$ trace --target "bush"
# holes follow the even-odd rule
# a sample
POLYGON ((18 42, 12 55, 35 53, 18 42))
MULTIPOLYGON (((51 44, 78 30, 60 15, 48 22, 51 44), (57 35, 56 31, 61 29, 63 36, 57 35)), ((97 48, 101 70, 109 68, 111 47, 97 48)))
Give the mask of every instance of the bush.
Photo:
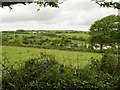
POLYGON ((100 59, 102 60, 96 60, 92 59, 90 67, 91 72, 92 71, 96 73, 94 73, 92 78, 95 83, 96 83, 98 87, 103 88, 108 88, 113 90, 118 89, 120 88, 120 70, 118 58, 117 58, 118 56, 114 54, 110 54, 106 53, 107 54, 104 54, 102 58, 100 59))
POLYGON ((15 69, 12 67, 4 67, 3 74, 3 90, 7 90, 5 89, 12 90, 35 90, 48 89, 46 90, 53 89, 60 89, 67 88, 65 89, 75 88, 76 85, 74 79, 77 80, 74 75, 73 70, 74 69, 72 69, 56 62, 54 57, 50 55, 48 55, 41 53, 41 56, 33 59, 31 59, 25 62, 24 66, 21 67, 17 69, 15 69))
POLYGON ((17 69, 13 68, 13 65, 9 65, 9 61, 7 61, 7 58, 3 58, 5 59, 5 63, 1 65, 3 65, 3 75, 2 80, 3 86, 3 90, 53 90, 51 89, 60 90, 79 90, 83 88, 91 89, 95 89, 106 90, 108 89, 113 90, 117 89, 116 90, 120 88, 120 83, 119 85, 120 79, 120 68, 118 68, 117 63, 117 59, 115 59, 113 55, 105 54, 100 60, 92 59, 91 64, 82 69, 73 67, 70 65, 65 65, 57 63, 54 57, 50 55, 47 55, 43 53, 41 53, 39 57, 34 58, 27 61, 18 68, 17 69))

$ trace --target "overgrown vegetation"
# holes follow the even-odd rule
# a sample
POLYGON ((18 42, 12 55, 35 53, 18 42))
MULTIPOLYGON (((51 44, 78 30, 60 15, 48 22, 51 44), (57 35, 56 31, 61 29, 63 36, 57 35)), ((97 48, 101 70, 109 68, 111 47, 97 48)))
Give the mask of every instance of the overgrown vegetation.
MULTIPOLYGON (((54 57, 50 55, 47 55, 43 53, 41 53, 40 57, 38 57, 31 59, 27 61, 23 64, 21 64, 21 67, 16 69, 8 63, 6 61, 3 65, 3 75, 2 79, 3 83, 3 90, 9 89, 10 90, 39 90, 44 89, 49 90, 51 89, 60 90, 64 89, 69 90, 78 90, 82 88, 97 89, 103 90, 104 89, 109 89, 116 90, 120 88, 120 75, 119 77, 120 71, 120 67, 118 61, 118 59, 113 57, 113 55, 108 54, 103 55, 102 59, 101 60, 97 60, 93 58, 90 65, 86 66, 86 68, 82 69, 77 66, 75 67, 70 66, 72 65, 65 65, 57 63, 54 57)), ((5 58, 4 62, 6 60, 5 58)))

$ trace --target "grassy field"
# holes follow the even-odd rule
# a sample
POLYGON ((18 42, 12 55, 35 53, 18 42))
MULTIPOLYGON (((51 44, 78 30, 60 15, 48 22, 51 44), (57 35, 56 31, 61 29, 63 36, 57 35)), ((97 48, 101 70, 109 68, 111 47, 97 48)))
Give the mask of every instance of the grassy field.
MULTIPOLYGON (((91 36, 89 34, 79 33, 66 33, 62 35, 71 36, 81 37, 87 39, 91 36)), ((61 35, 63 34, 59 34, 57 35, 61 35)))
POLYGON ((70 65, 69 64, 75 65, 79 64, 80 66, 81 67, 82 67, 87 64, 88 64, 91 58, 92 57, 96 58, 100 58, 101 56, 101 54, 96 53, 82 52, 70 51, 58 50, 42 49, 36 48, 20 47, 6 46, 2 46, 2 53, 3 57, 2 57, 3 59, 5 55, 8 59, 9 59, 11 64, 16 64, 21 63, 31 58, 33 58, 40 55, 41 52, 43 52, 47 54, 54 55, 56 59, 59 63, 62 63, 68 65, 66 64, 70 65))
POLYGON ((77 40, 72 40, 72 43, 77 44, 85 44, 87 42, 83 41, 77 40))
MULTIPOLYGON (((32 41, 35 40, 37 41, 42 40, 48 39, 52 41, 52 40, 57 39, 59 39, 63 37, 59 37, 58 38, 59 34, 60 36, 65 35, 66 38, 70 38, 69 41, 70 39, 73 44, 84 44, 88 43, 88 38, 89 40, 90 35, 86 33, 62 33, 58 34, 54 32, 53 33, 57 35, 58 35, 58 36, 52 36, 46 35, 42 33, 35 33, 37 34, 29 33, 24 34, 26 33, 17 34, 19 33, 3 33, 3 37, 8 37, 9 35, 9 39, 8 42, 14 42, 15 38, 17 42, 18 40, 19 44, 22 44, 23 40, 22 42, 22 37, 25 36, 27 36, 27 39, 32 41), (84 39, 86 40, 84 41, 85 40, 80 40, 72 39, 72 37, 80 38, 80 37, 84 39), (32 36, 35 38, 28 38, 32 36)), ((52 33, 53 32, 49 32, 48 34, 52 33)))

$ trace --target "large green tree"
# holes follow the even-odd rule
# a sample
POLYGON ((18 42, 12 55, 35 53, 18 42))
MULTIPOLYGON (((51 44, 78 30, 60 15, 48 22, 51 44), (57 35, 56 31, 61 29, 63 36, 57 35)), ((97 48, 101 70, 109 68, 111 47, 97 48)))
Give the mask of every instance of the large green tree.
POLYGON ((100 48, 102 51, 103 45, 113 45, 117 44, 118 40, 119 42, 118 33, 119 35, 118 30, 118 16, 114 15, 109 15, 111 16, 108 16, 96 21, 92 24, 90 28, 90 32, 91 36, 90 41, 92 45, 92 46, 96 44, 100 44, 100 48))

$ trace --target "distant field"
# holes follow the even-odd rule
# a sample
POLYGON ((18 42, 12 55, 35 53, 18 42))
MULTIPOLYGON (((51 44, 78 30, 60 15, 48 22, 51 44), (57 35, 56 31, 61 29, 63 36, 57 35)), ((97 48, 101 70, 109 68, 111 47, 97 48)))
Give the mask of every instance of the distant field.
POLYGON ((72 43, 77 44, 84 44, 86 42, 84 41, 76 40, 72 40, 72 43))
MULTIPOLYGON (((34 36, 34 38, 29 38, 29 40, 34 40, 32 39, 40 41, 39 40, 47 39, 48 38, 50 40, 56 39, 60 39, 61 37, 54 36, 44 35, 39 33, 37 34, 30 33, 28 34, 23 34, 11 33, 7 34, 9 33, 4 33, 3 38, 5 34, 6 35, 9 35, 6 37, 10 36, 12 38, 10 39, 9 37, 9 42, 13 42, 14 41, 16 37, 14 36, 17 36, 17 40, 21 45, 22 43, 22 37, 25 36, 29 37, 34 36)), ((80 38, 80 37, 86 40, 87 41, 78 40, 70 39, 73 44, 82 44, 89 43, 87 42, 89 37, 90 37, 90 35, 86 33, 61 33, 59 34, 55 34, 58 35, 65 35, 67 37, 71 37, 76 36, 74 37, 80 38)))
MULTIPOLYGON (((74 36, 81 37, 87 39, 91 36, 89 34, 79 33, 66 33, 63 35, 70 36, 74 36)), ((57 34, 60 35, 62 34, 57 34)))
POLYGON ((101 54, 96 53, 82 52, 70 51, 58 50, 42 49, 35 48, 21 47, 4 46, 3 46, 2 47, 2 53, 4 57, 5 53, 8 59, 9 59, 11 64, 16 63, 16 64, 19 63, 23 62, 29 59, 29 58, 33 58, 40 55, 41 52, 45 52, 47 54, 54 55, 56 59, 59 63, 68 64, 76 65, 78 60, 79 63, 77 63, 81 66, 79 67, 82 67, 87 64, 88 64, 89 60, 90 62, 91 57, 98 58, 102 57, 101 56, 101 54))

